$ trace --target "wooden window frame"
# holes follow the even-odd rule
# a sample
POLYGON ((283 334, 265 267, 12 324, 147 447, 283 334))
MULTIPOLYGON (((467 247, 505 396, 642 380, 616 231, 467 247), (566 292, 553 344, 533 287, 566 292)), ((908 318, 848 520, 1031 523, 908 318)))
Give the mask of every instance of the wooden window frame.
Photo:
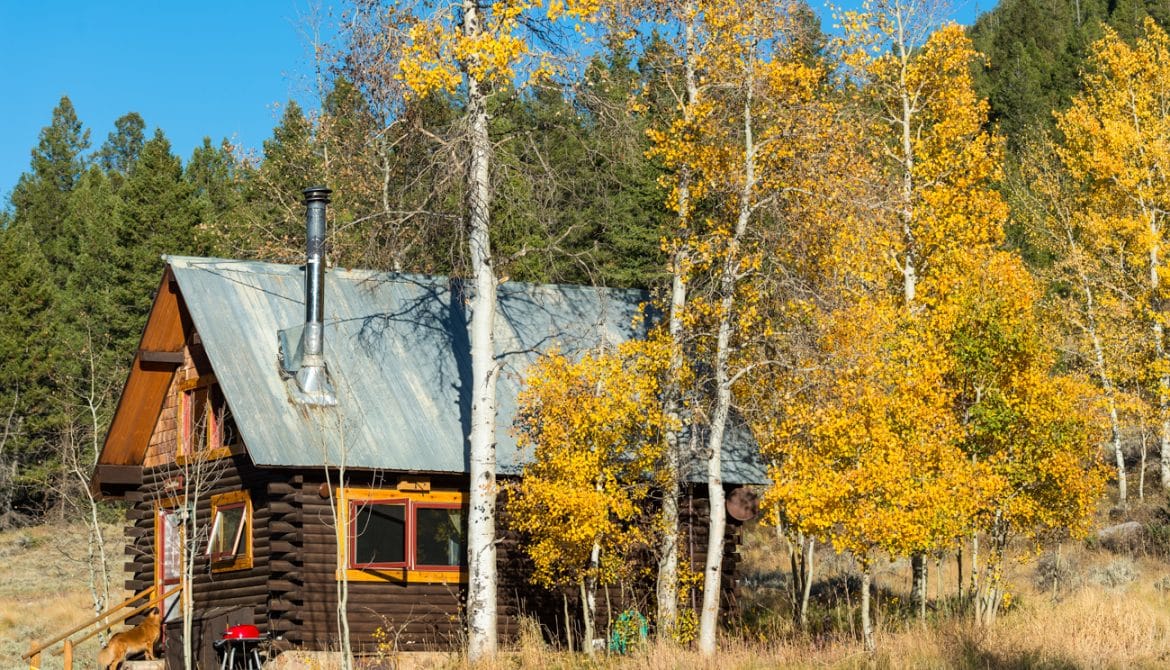
MULTIPOLYGON (((181 527, 177 537, 176 555, 178 559, 178 575, 172 583, 166 575, 167 545, 163 516, 190 514, 189 507, 185 513, 180 498, 174 496, 154 501, 153 520, 155 535, 154 541, 155 549, 154 581, 159 594, 169 590, 174 584, 183 584, 185 578, 186 536, 181 527)), ((162 614, 162 625, 181 619, 182 599, 188 593, 185 588, 168 600, 175 604, 168 612, 166 600, 159 602, 157 606, 162 614)))
MULTIPOLYGON (((422 564, 418 562, 417 550, 418 544, 417 514, 419 509, 453 509, 463 511, 463 523, 467 522, 466 505, 461 504, 419 501, 412 504, 409 516, 411 528, 409 532, 409 537, 411 541, 411 553, 412 569, 428 571, 458 571, 463 567, 462 563, 455 565, 442 565, 422 564)), ((462 548, 466 552, 466 539, 462 548)), ((466 556, 460 559, 465 560, 466 556)))
POLYGON ((410 569, 412 554, 412 517, 410 501, 405 498, 348 500, 348 527, 346 535, 348 543, 348 568, 359 570, 395 570, 410 569), (355 560, 358 536, 358 513, 361 508, 374 505, 397 506, 402 506, 404 519, 403 542, 403 561, 398 561, 371 563, 359 563, 355 560))
POLYGON ((210 562, 212 572, 216 573, 250 569, 254 563, 253 544, 253 508, 248 491, 240 490, 211 496, 211 525, 209 532, 207 548, 205 554, 210 562), (244 512, 236 543, 234 554, 211 554, 211 544, 214 540, 214 532, 220 509, 242 509, 244 512))
POLYGON ((196 459, 205 460, 215 460, 243 453, 242 444, 236 441, 231 444, 223 444, 223 428, 220 418, 213 411, 212 394, 218 392, 222 398, 225 411, 231 412, 215 374, 206 374, 180 382, 178 386, 178 419, 176 462, 183 465, 196 459), (205 432, 204 443, 200 449, 194 449, 190 439, 194 431, 194 417, 190 415, 193 393, 200 389, 206 389, 205 412, 209 426, 205 432))
POLYGON ((463 519, 466 524, 467 508, 466 494, 460 491, 426 491, 406 490, 400 487, 395 489, 341 488, 336 490, 339 516, 337 544, 339 554, 343 546, 347 549, 346 568, 337 570, 336 578, 357 581, 408 583, 466 583, 468 574, 466 565, 450 566, 417 565, 416 560, 416 513, 418 509, 464 509, 463 519), (404 549, 405 564, 382 564, 364 565, 354 563, 356 509, 366 504, 404 504, 406 521, 404 549))

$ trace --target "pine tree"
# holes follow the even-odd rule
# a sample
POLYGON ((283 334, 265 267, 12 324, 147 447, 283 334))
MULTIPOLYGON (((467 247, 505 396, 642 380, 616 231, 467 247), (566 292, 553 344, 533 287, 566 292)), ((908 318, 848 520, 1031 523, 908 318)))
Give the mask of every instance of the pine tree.
POLYGON ((97 152, 96 157, 97 162, 107 174, 119 181, 129 175, 145 143, 145 122, 137 112, 130 112, 115 120, 115 130, 109 133, 106 141, 97 152))
POLYGON ((68 197, 79 181, 86 167, 85 151, 90 147, 89 131, 84 129, 69 98, 63 96, 53 112, 50 124, 41 130, 37 147, 32 150, 31 171, 21 175, 11 197, 15 226, 25 225, 40 245, 46 260, 51 267, 57 267, 67 258, 69 242, 62 239, 62 216, 67 209, 68 197))
POLYGON ((198 210, 194 187, 184 179, 180 160, 172 154, 170 144, 161 131, 157 129, 152 138, 144 144, 142 151, 120 193, 121 199, 116 227, 117 280, 113 289, 116 302, 123 308, 131 326, 143 327, 163 268, 162 254, 190 254, 198 251, 195 240, 198 210))
POLYGON ((52 478, 54 457, 51 447, 60 419, 53 406, 54 382, 54 364, 58 357, 54 324, 54 291, 50 268, 29 225, 18 225, 10 220, 0 220, 0 285, 0 325, 0 424, 0 529, 27 521, 40 512, 47 499, 46 491, 52 478))

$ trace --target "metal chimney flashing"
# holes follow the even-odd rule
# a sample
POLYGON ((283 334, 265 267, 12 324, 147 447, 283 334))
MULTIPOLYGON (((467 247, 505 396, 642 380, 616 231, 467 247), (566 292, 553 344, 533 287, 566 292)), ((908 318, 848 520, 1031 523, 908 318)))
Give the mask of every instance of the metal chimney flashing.
POLYGON ((281 332, 282 367, 286 372, 294 374, 295 383, 289 383, 290 395, 297 404, 332 406, 338 403, 330 381, 324 355, 324 251, 326 208, 331 190, 321 185, 304 189, 306 212, 306 231, 305 296, 306 316, 295 353, 288 350, 287 330, 281 332))

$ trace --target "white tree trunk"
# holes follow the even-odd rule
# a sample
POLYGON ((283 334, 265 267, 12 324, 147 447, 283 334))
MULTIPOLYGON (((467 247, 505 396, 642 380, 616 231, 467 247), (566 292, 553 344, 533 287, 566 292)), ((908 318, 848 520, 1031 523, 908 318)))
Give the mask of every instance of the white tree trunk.
POLYGON ((584 639, 583 646, 587 656, 593 656, 595 652, 593 641, 596 636, 594 624, 596 609, 596 594, 598 582, 595 572, 599 565, 601 547, 599 543, 595 541, 592 547, 590 557, 590 573, 581 583, 582 608, 584 631, 584 639))
MULTIPOLYGON (((678 608, 678 563, 681 438, 675 427, 669 427, 665 436, 665 449, 663 481, 663 533, 657 580, 657 633, 660 640, 669 639, 677 624, 678 608)), ((669 320, 669 332, 672 351, 664 400, 665 415, 672 421, 679 421, 682 413, 681 391, 677 379, 683 365, 683 318, 687 297, 687 253, 685 244, 680 243, 671 258, 672 281, 669 320)), ((685 45, 684 64, 687 98, 683 112, 685 118, 689 119, 698 100, 698 90, 695 74, 696 53, 693 2, 687 2, 684 33, 685 45)), ((679 174, 677 197, 679 232, 687 230, 690 213, 689 171, 685 167, 679 174)))
POLYGON ((863 566, 861 582, 860 607, 861 629, 864 649, 867 654, 873 654, 876 649, 876 645, 873 625, 870 612, 871 602, 870 592, 871 588, 871 572, 869 566, 867 562, 863 566))
POLYGON ((811 591, 811 587, 814 576, 815 546, 815 538, 809 537, 806 545, 801 544, 804 553, 801 583, 802 589, 798 613, 798 621, 801 631, 807 630, 808 620, 808 609, 811 591))
MULTIPOLYGON (((489 224, 490 198, 489 168, 491 153, 485 92, 480 82, 468 72, 468 112, 470 123, 470 160, 468 176, 468 235, 474 287, 470 336, 472 371, 472 400, 470 428, 470 482, 467 543, 469 576, 467 600, 468 634, 468 659, 473 662, 495 656, 497 644, 497 586, 495 532, 496 482, 496 450, 495 438, 496 404, 495 388, 496 372, 493 332, 496 306, 496 277, 492 263, 489 224)), ((478 3, 473 0, 463 0, 463 32, 468 37, 477 37, 481 31, 478 3)))
POLYGON ((912 583, 910 596, 912 608, 920 622, 925 620, 928 595, 927 589, 928 581, 928 565, 925 553, 918 552, 911 556, 912 583))
POLYGON ((707 479, 709 502, 709 523, 707 552, 704 573, 704 587, 699 629, 699 651, 708 658, 716 652, 716 646, 722 563, 726 526, 725 497, 722 476, 722 453, 724 436, 731 406, 732 377, 729 368, 733 329, 735 295, 738 273, 740 245, 752 213, 752 198, 755 187, 755 166, 756 148, 754 143, 752 108, 754 93, 754 72, 749 60, 743 109, 744 141, 743 181, 740 192, 737 221, 731 237, 728 241, 719 284, 720 298, 714 367, 715 385, 715 402, 711 417, 707 459, 707 479))
POLYGON ((1093 348, 1095 365, 1099 380, 1106 397, 1110 420, 1110 439, 1115 459, 1118 481, 1118 503, 1123 508, 1127 506, 1127 474, 1122 446, 1120 425, 1113 383, 1107 371, 1103 349, 1094 315, 1094 299, 1091 287, 1087 284, 1087 278, 1082 274, 1082 288, 1086 299, 1087 327, 1093 348))
POLYGON ((900 127, 901 171, 900 216, 905 247, 901 267, 903 278, 903 290, 905 303, 908 308, 912 308, 916 298, 918 274, 914 220, 914 186, 913 173, 915 162, 915 156, 913 148, 913 127, 915 112, 911 99, 908 80, 909 61, 911 53, 905 33, 903 12, 899 11, 896 15, 898 35, 896 44, 900 64, 899 75, 900 115, 896 120, 900 127))

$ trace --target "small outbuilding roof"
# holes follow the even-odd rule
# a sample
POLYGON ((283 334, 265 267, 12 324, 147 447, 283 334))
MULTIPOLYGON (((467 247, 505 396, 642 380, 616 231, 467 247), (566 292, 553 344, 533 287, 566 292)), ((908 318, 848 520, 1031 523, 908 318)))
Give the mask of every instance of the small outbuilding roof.
MULTIPOLYGON (((332 407, 293 403, 282 371, 278 333, 286 330, 286 341, 304 324, 304 267, 213 258, 167 257, 168 275, 203 346, 253 463, 259 466, 294 467, 346 466, 351 468, 444 473, 469 470, 468 440, 471 405, 470 310, 469 287, 448 277, 333 269, 326 272, 324 357, 338 403, 332 407)), ((642 291, 504 282, 499 286, 495 346, 501 368, 497 388, 497 456, 499 473, 516 474, 527 457, 517 449, 511 425, 523 376, 537 356, 555 347, 570 356, 644 335, 642 308, 648 296, 642 291)), ((754 440, 740 421, 730 429, 724 456, 724 480, 730 483, 756 483, 766 481, 754 440)), ((687 476, 696 482, 706 478, 693 463, 687 476)), ((118 413, 124 412, 134 377, 133 371, 118 413)), ((109 448, 117 430, 113 427, 102 457, 109 448)), ((143 342, 152 336, 149 324, 143 342)))

